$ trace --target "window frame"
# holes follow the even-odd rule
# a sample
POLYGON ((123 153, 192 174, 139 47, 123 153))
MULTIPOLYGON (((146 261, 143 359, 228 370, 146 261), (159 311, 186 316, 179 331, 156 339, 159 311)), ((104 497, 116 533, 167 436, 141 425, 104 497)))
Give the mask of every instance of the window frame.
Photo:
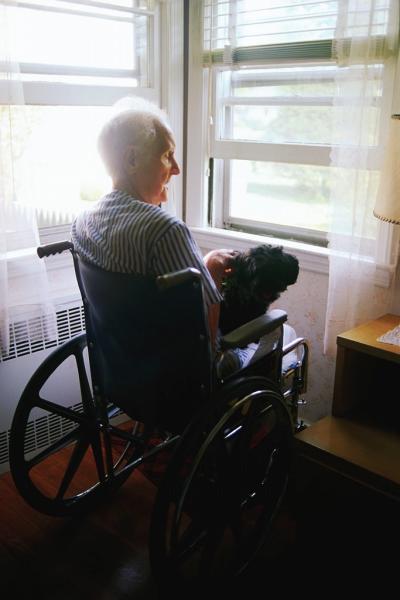
MULTIPOLYGON (((159 0, 152 0, 153 10, 134 8, 130 8, 115 4, 115 10, 123 14, 148 16, 149 20, 148 33, 149 37, 148 56, 148 86, 138 86, 106 85, 44 81, 30 81, 22 80, 23 101, 18 93, 14 93, 12 80, 0 80, 0 104, 8 104, 82 106, 110 106, 119 99, 134 92, 138 95, 152 101, 158 101, 160 84, 159 79, 159 50, 157 42, 159 35, 159 0)), ((134 76, 136 72, 128 69, 121 69, 90 67, 78 67, 56 63, 47 64, 20 62, 18 66, 17 74, 26 75, 55 75, 76 76, 83 75, 94 76, 117 77, 134 76)), ((102 16, 85 12, 85 6, 92 9, 107 10, 113 8, 113 3, 103 3, 90 0, 62 0, 63 7, 41 5, 37 3, 15 2, 5 2, 17 10, 22 9, 52 13, 68 14, 96 18, 103 18, 102 16), (69 3, 71 8, 65 5, 69 3)), ((103 17, 113 20, 112 14, 103 17)))
MULTIPOLYGON (((237 105, 246 106, 257 105, 266 106, 265 99, 228 96, 220 98, 218 90, 221 85, 219 81, 222 72, 228 70, 233 71, 230 67, 220 65, 212 68, 211 72, 212 82, 212 97, 211 110, 213 115, 210 126, 210 151, 215 164, 216 159, 222 160, 222 179, 214 178, 213 198, 215 201, 212 206, 213 214, 209 216, 210 224, 219 228, 245 231, 282 238, 295 239, 316 245, 327 246, 327 236, 326 232, 304 228, 249 219, 234 218, 230 214, 231 160, 245 160, 300 165, 322 166, 329 167, 332 145, 322 144, 279 143, 229 139, 222 132, 225 117, 222 112, 228 107, 237 105), (222 203, 222 211, 216 216, 215 203, 222 203)), ((252 65, 248 68, 279 68, 294 64, 284 60, 275 59, 274 63, 252 65)), ((301 65, 305 68, 317 66, 329 66, 333 63, 322 58, 316 58, 312 63, 309 59, 301 65)), ((313 106, 320 105, 320 99, 315 98, 314 103, 309 101, 303 104, 313 106)), ((281 97, 273 97, 268 104, 281 105, 277 102, 281 97)), ((292 100, 293 104, 299 104, 298 99, 292 100)), ((291 98, 285 104, 290 105, 291 98)), ((326 45, 322 45, 325 51, 326 45)))
MULTIPOLYGON (((178 161, 182 163, 183 99, 183 9, 181 0, 175 0, 165 3, 160 0, 152 0, 152 10, 133 9, 133 12, 150 15, 149 27, 148 72, 148 87, 132 87, 105 85, 79 84, 39 81, 22 81, 23 95, 18 94, 10 81, 0 81, 0 104, 64 106, 111 106, 119 99, 132 94, 152 102, 165 109, 169 115, 172 128, 175 133, 177 146, 176 154, 178 161)), ((40 243, 50 243, 70 237, 70 224, 42 223, 39 227, 40 243)), ((63 66, 59 69, 53 65, 38 65, 22 63, 20 67, 22 73, 29 72, 73 74, 92 72, 95 76, 97 69, 75 68, 67 69, 63 66)), ((166 208, 169 212, 182 216, 182 182, 176 178, 170 187, 170 193, 173 198, 166 208)), ((87 4, 100 6, 100 3, 89 0, 76 0, 75 5, 87 4)), ((114 71, 114 75, 123 74, 110 69, 99 69, 103 73, 114 71)))
MULTIPOLYGON (((126 10, 130 14, 146 15, 148 19, 147 38, 148 42, 147 55, 147 86, 138 87, 122 85, 116 80, 116 84, 112 80, 109 85, 99 83, 98 77, 134 77, 135 70, 68 66, 60 64, 20 63, 16 66, 15 84, 12 77, 8 79, 0 79, 0 105, 58 107, 109 107, 120 99, 133 94, 139 97, 160 105, 161 93, 161 77, 160 2, 153 0, 152 10, 118 7, 122 11, 126 10), (96 83, 87 82, 73 83, 46 80, 46 75, 56 75, 75 76, 84 75, 96 77, 96 83), (29 75, 37 76, 39 80, 30 80, 29 75), (23 75, 28 75, 26 80, 23 75)), ((19 8, 36 10, 44 12, 57 12, 62 15, 67 14, 81 15, 86 6, 92 8, 111 8, 112 4, 98 2, 90 0, 67 0, 69 7, 64 1, 64 8, 21 2, 15 2, 15 11, 19 8)), ((39 223, 39 235, 42 241, 49 238, 49 231, 53 230, 52 241, 57 241, 69 236, 71 223, 62 224, 56 219, 39 223)), ((37 212, 39 220, 41 212, 40 207, 37 212)))
MULTIPOLYGON (((227 198, 214 183, 219 176, 226 186, 229 179, 229 170, 215 166, 215 149, 221 158, 227 157, 230 148, 237 154, 230 158, 244 156, 249 149, 255 157, 261 155, 263 151, 255 146, 260 144, 267 148, 269 144, 256 142, 240 142, 215 139, 215 125, 212 114, 208 115, 208 108, 215 105, 215 84, 209 85, 210 73, 219 67, 223 68, 224 53, 220 51, 210 52, 208 58, 208 67, 204 66, 203 53, 203 26, 202 1, 189 8, 189 70, 188 93, 189 102, 188 115, 188 147, 197 149, 187 158, 186 212, 188 224, 200 235, 212 236, 214 231, 216 235, 220 236, 227 232, 235 233, 223 222, 227 220, 226 210, 227 198), (210 214, 210 201, 207 195, 209 187, 210 163, 214 163, 213 184, 213 206, 210 214), (208 138, 207 124, 211 132, 208 138), (204 115, 200 123, 199 115, 204 115)), ((254 227, 239 230, 237 240, 244 237, 266 243, 297 244, 303 252, 305 244, 311 248, 327 245, 327 233, 320 235, 314 231, 304 238, 288 226, 270 224, 266 227, 257 227, 258 223, 254 223, 254 227)), ((377 236, 377 255, 375 259, 381 273, 387 271, 387 276, 380 276, 380 284, 386 285, 394 271, 399 242, 399 234, 379 220, 377 236)), ((335 64, 332 57, 332 40, 323 40, 308 51, 306 42, 301 49, 304 55, 299 57, 309 64, 335 64)), ((334 146, 330 145, 314 149, 310 148, 309 161, 314 153, 315 164, 325 162, 334 146), (323 154, 316 155, 321 149, 323 154)), ((274 60, 274 66, 287 65, 287 57, 282 56, 280 48, 272 47, 267 65, 271 67, 271 61, 274 60)), ((377 148, 373 147, 370 152, 370 166, 377 165, 377 148)), ((264 58, 254 62, 254 67, 262 66, 264 60, 268 58, 268 49, 263 47, 264 58)), ((244 58, 249 52, 248 48, 239 48, 234 51, 244 58)), ((278 151, 287 152, 289 146, 282 144, 278 151)), ((277 144, 270 144, 271 148, 277 149, 277 144)))

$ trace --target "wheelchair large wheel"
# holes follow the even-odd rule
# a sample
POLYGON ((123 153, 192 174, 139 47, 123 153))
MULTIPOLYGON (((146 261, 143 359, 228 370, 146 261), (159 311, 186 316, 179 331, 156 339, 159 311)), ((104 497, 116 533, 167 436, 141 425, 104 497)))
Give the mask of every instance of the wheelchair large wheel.
POLYGON ((200 591, 211 584, 229 581, 241 574, 267 539, 269 530, 285 494, 292 455, 292 423, 281 394, 274 384, 263 378, 255 377, 233 382, 221 390, 212 409, 206 410, 190 424, 177 447, 157 496, 153 514, 150 539, 150 556, 152 567, 161 589, 200 591))
POLYGON ((88 510, 102 497, 122 484, 130 473, 126 468, 126 456, 132 453, 132 445, 117 428, 112 426, 109 421, 111 408, 101 407, 94 401, 86 371, 84 356, 86 345, 86 336, 82 333, 56 349, 39 367, 25 388, 15 412, 10 434, 10 468, 16 487, 27 503, 40 512, 55 516, 69 516, 88 510), (73 391, 65 389, 65 369, 73 391), (64 370, 64 378, 58 380, 60 370, 64 370), (119 442, 118 446, 112 443, 118 436, 119 442))

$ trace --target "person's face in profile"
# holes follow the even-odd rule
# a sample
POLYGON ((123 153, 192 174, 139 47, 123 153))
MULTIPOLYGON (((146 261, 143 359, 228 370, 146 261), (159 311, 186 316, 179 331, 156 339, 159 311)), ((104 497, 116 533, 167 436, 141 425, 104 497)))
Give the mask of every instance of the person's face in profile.
POLYGON ((172 176, 180 174, 180 170, 174 155, 175 149, 175 142, 170 132, 165 129, 159 129, 157 135, 155 142, 148 155, 144 160, 137 174, 139 179, 138 183, 140 187, 140 195, 145 202, 156 205, 166 201, 168 198, 168 184, 172 176))

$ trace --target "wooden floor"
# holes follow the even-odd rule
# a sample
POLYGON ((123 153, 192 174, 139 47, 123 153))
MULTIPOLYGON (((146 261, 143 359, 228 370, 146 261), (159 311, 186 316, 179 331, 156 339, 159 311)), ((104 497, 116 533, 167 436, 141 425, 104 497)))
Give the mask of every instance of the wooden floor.
MULTIPOLYGON (((8 473, 0 477, 0 541, 1 597, 7 600, 21 599, 60 600, 90 600, 155 599, 160 597, 150 573, 147 551, 148 529, 155 488, 140 472, 134 472, 108 505, 102 505, 89 515, 78 519, 60 519, 44 516, 29 508, 19 496, 8 473)), ((397 506, 388 510, 363 492, 359 496, 346 487, 322 486, 323 477, 317 476, 310 484, 309 492, 291 500, 280 513, 270 543, 243 577, 226 593, 226 597, 244 598, 250 594, 269 599, 271 590, 278 591, 284 596, 314 587, 318 578, 323 578, 330 589, 349 585, 349 578, 359 588, 372 586, 372 580, 378 580, 382 593, 393 577, 396 582, 400 550, 400 515, 397 506)))
MULTIPOLYGON (((81 600, 157 599, 161 596, 150 574, 147 550, 147 540, 151 509, 155 494, 155 486, 139 472, 134 472, 123 486, 117 491, 108 505, 100 506, 89 515, 76 519, 63 519, 44 516, 27 506, 17 493, 9 473, 0 477, 1 510, 0 515, 0 553, 2 598, 8 599, 81 600)), ((279 518, 279 535, 273 534, 273 552, 269 549, 264 551, 262 560, 278 562, 287 544, 291 546, 294 539, 293 524, 283 511, 279 518)), ((250 585, 243 576, 235 585, 235 590, 240 597, 244 587, 258 586, 253 571, 250 585)), ((264 563, 259 572, 265 574, 264 563)), ((235 594, 231 589, 229 596, 234 598, 235 594)))
POLYGON ((0 479, 1 514, 0 521, 1 540, 0 545, 1 580, 2 598, 7 599, 39 598, 43 600, 53 600, 88 599, 107 600, 123 598, 156 598, 155 586, 150 576, 147 553, 147 540, 150 509, 154 495, 154 485, 136 471, 115 495, 109 505, 98 507, 91 515, 75 519, 63 519, 44 516, 33 510, 19 497, 9 474, 3 475, 0 479))

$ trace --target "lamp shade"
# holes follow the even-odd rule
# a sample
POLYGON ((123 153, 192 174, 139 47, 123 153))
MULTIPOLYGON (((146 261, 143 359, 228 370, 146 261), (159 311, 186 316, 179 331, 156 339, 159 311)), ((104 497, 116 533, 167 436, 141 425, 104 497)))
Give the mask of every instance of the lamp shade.
POLYGON ((385 149, 384 159, 377 196, 375 207, 373 213, 379 219, 396 224, 400 224, 400 114, 392 115, 387 145, 385 149))

